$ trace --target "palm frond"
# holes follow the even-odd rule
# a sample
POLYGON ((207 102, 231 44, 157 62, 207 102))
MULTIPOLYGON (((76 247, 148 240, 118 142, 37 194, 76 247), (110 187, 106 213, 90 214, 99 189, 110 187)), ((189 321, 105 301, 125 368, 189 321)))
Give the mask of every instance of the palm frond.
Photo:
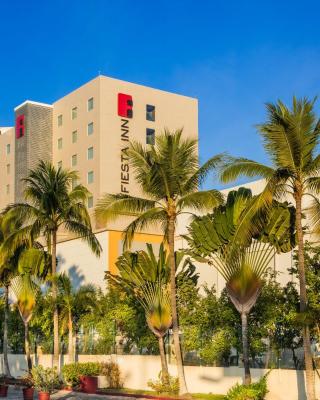
POLYGON ((212 190, 193 192, 185 195, 178 199, 177 204, 177 209, 180 210, 188 209, 200 212, 205 211, 211 210, 216 207, 223 203, 223 195, 220 191, 212 189, 212 190))
POLYGON ((155 207, 155 201, 137 197, 133 197, 128 195, 122 194, 106 194, 98 201, 95 210, 95 217, 97 221, 106 222, 114 221, 117 218, 122 215, 129 216, 136 216, 142 213, 155 207))
POLYGON ((274 169, 273 168, 249 159, 243 158, 229 157, 225 158, 225 162, 221 165, 220 170, 220 178, 223 183, 227 183, 235 180, 243 176, 252 178, 253 177, 260 177, 268 179, 272 177, 274 173, 274 169))

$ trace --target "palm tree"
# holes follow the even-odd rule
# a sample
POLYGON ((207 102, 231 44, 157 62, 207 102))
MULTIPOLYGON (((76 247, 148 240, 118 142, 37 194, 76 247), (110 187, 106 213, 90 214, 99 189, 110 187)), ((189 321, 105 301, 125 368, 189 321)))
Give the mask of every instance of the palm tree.
POLYGON ((63 332, 68 331, 68 357, 70 363, 74 362, 74 349, 73 345, 74 333, 74 324, 78 322, 78 320, 82 314, 92 311, 95 307, 96 293, 96 288, 92 285, 88 284, 76 289, 72 288, 72 283, 69 277, 64 272, 58 276, 58 291, 59 317, 61 329, 63 332))
POLYGON ((23 250, 19 256, 17 272, 18 272, 17 276, 12 279, 11 286, 17 300, 17 306, 25 327, 25 351, 27 359, 28 371, 30 374, 32 367, 32 363, 30 349, 29 324, 33 314, 34 309, 36 305, 36 300, 40 290, 39 284, 40 282, 39 278, 46 276, 49 268, 47 254, 42 250, 32 248, 23 250))
POLYGON ((0 286, 4 286, 4 312, 3 347, 4 369, 4 374, 9 377, 11 376, 8 359, 8 327, 9 305, 9 290, 11 281, 17 273, 16 262, 15 264, 16 254, 9 253, 6 244, 7 237, 14 235, 19 228, 21 228, 21 224, 14 218, 7 214, 0 214, 0 286))
MULTIPOLYGON (((170 277, 169 256, 162 243, 157 256, 155 255, 151 244, 147 244, 147 250, 143 251, 131 252, 127 251, 120 256, 116 263, 118 270, 118 274, 114 275, 107 271, 106 276, 110 283, 114 284, 123 290, 134 296, 144 309, 148 326, 158 339, 162 370, 161 377, 165 384, 169 384, 169 375, 165 353, 164 338, 172 324, 172 319, 169 289, 170 277)), ((175 261, 177 270, 176 279, 176 283, 182 286, 190 281, 197 283, 198 275, 194 273, 195 269, 189 258, 184 258, 184 253, 180 252, 175 252, 175 261)))
POLYGON ((175 279, 176 275, 175 254, 175 232, 178 216, 188 211, 205 211, 222 203, 222 196, 219 191, 215 190, 198 191, 199 186, 211 170, 215 168, 216 164, 222 159, 219 155, 207 161, 203 166, 199 167, 197 153, 197 140, 182 137, 182 129, 172 133, 167 130, 163 133, 156 138, 156 145, 145 148, 140 144, 136 142, 131 143, 127 152, 130 162, 135 174, 135 178, 141 189, 142 197, 137 197, 124 194, 106 194, 99 200, 95 210, 97 221, 108 222, 118 218, 122 215, 133 216, 134 220, 128 225, 124 233, 124 247, 129 248, 136 231, 142 231, 148 227, 160 227, 168 244, 169 252, 170 276, 170 293, 173 328, 173 334, 180 389, 180 395, 188 392, 185 378, 180 344, 175 279))
MULTIPOLYGON (((317 196, 320 191, 320 178, 319 174, 320 156, 316 154, 320 136, 320 124, 314 112, 314 102, 305 98, 297 100, 294 96, 291 109, 280 101, 274 104, 270 103, 266 104, 267 112, 267 121, 257 127, 262 136, 264 147, 271 160, 271 166, 265 165, 255 161, 244 158, 230 158, 223 167, 221 173, 221 178, 224 183, 236 180, 239 176, 256 177, 263 177, 266 181, 266 185, 260 196, 259 205, 268 206, 272 199, 281 199, 289 194, 293 199, 296 209, 296 216, 295 223, 297 232, 298 250, 298 263, 300 287, 300 312, 303 313, 307 310, 308 304, 306 288, 304 249, 303 207, 302 200, 307 195, 311 196, 312 204, 306 211, 311 218, 310 222, 314 225, 314 232, 319 233, 320 229, 320 202, 317 196)), ((306 389, 308 400, 315 400, 315 385, 309 325, 305 325, 303 329, 303 341, 306 375, 306 389)))
MULTIPOLYGON (((57 244, 57 234, 60 229, 76 235, 87 242, 94 253, 98 256, 100 255, 101 247, 98 241, 93 233, 89 214, 85 204, 89 194, 88 190, 82 185, 78 185, 72 189, 72 182, 79 177, 76 172, 65 170, 61 168, 56 169, 53 165, 47 162, 41 161, 37 167, 30 172, 29 176, 25 179, 26 187, 24 193, 26 203, 11 204, 7 209, 14 213, 14 214, 25 223, 18 236, 10 242, 13 249, 18 241, 23 237, 28 236, 33 238, 37 238, 41 235, 45 238, 48 250, 50 252, 52 261, 51 272, 53 276, 56 274, 57 268, 56 252, 57 244)), ((54 353, 53 360, 54 366, 58 367, 59 361, 59 320, 57 302, 57 289, 56 280, 52 279, 52 290, 54 306, 54 353)))
POLYGON ((228 195, 226 204, 217 208, 212 214, 195 218, 188 229, 190 234, 186 238, 189 244, 191 253, 195 258, 213 265, 220 273, 225 280, 228 296, 241 316, 244 371, 245 373, 244 384, 251 384, 251 378, 249 362, 248 327, 248 315, 258 299, 263 283, 263 277, 267 271, 276 251, 281 252, 289 252, 295 245, 292 221, 295 210, 286 203, 282 204, 274 201, 268 213, 252 215, 252 207, 256 201, 256 197, 252 197, 250 189, 241 188, 237 191, 231 191, 228 195), (247 231, 243 232, 246 226, 247 231))

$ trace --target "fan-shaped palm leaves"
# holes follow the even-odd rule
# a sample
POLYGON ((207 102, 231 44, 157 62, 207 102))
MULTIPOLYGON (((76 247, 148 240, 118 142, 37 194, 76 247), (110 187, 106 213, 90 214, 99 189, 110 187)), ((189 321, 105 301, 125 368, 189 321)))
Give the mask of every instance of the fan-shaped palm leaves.
MULTIPOLYGON (((267 111, 267 121, 257 126, 262 136, 264 147, 271 160, 271 166, 267 166, 252 160, 241 158, 230 158, 222 168, 221 179, 225 182, 230 182, 241 176, 258 177, 266 178, 266 185, 258 200, 259 205, 268 206, 274 198, 278 200, 288 195, 292 196, 296 207, 296 218, 295 223, 297 231, 299 276, 300 284, 300 310, 303 314, 307 308, 307 299, 305 273, 305 264, 303 251, 304 237, 302 222, 303 217, 302 202, 303 197, 307 195, 311 197, 312 201, 311 207, 306 210, 310 217, 310 221, 313 226, 313 232, 319 233, 320 209, 319 195, 320 191, 320 155, 317 154, 320 136, 320 123, 314 112, 314 102, 304 98, 297 100, 294 96, 291 109, 279 100, 276 104, 269 103, 266 105, 267 111)), ((303 330, 303 336, 308 400, 315 400, 315 387, 309 327, 307 325, 303 330)))
POLYGON ((212 171, 221 160, 221 156, 214 157, 207 161, 203 166, 199 167, 197 153, 197 140, 182 137, 182 129, 173 133, 166 131, 157 137, 155 146, 145 148, 139 143, 134 142, 130 144, 127 154, 134 172, 136 181, 140 186, 142 193, 142 197, 136 197, 124 194, 107 194, 99 200, 95 212, 97 219, 104 222, 112 221, 122 215, 133 216, 134 220, 127 226, 124 236, 124 243, 126 247, 130 246, 135 232, 141 231, 150 226, 161 228, 168 243, 170 258, 170 288, 174 342, 180 386, 180 394, 187 393, 187 388, 185 380, 180 344, 176 300, 176 292, 175 279, 176 271, 174 251, 175 228, 178 215, 188 211, 204 211, 217 206, 222 202, 222 195, 216 190, 198 191, 200 185, 210 171, 212 171))
MULTIPOLYGON (((85 240, 96 255, 100 255, 101 247, 92 230, 90 219, 85 203, 89 194, 88 190, 82 185, 78 185, 72 189, 72 181, 77 178, 77 174, 72 171, 64 170, 60 168, 56 169, 53 165, 42 161, 29 175, 25 180, 26 186, 24 193, 27 203, 9 205, 8 210, 16 215, 18 219, 22 220, 24 224, 18 235, 12 238, 10 248, 14 250, 21 239, 26 237, 37 238, 42 235, 46 238, 47 246, 52 258, 52 274, 56 275, 56 258, 57 232, 61 229, 76 235, 85 240)), ((59 355, 59 339, 58 316, 58 308, 54 309, 54 365, 58 367, 59 355)), ((57 289, 55 281, 53 279, 53 296, 56 301, 57 295, 57 289)))
MULTIPOLYGON (((158 256, 155 255, 151 244, 147 244, 147 251, 140 251, 133 253, 128 251, 119 257, 116 264, 118 268, 119 274, 113 275, 107 272, 106 276, 108 280, 134 296, 144 309, 147 323, 150 329, 158 338, 162 369, 162 379, 167 383, 169 378, 168 369, 165 355, 164 340, 165 335, 172 324, 172 317, 170 301, 170 277, 169 256, 162 243, 160 246, 158 256)), ((189 258, 184 258, 183 252, 175 252, 175 260, 177 269, 176 280, 181 288, 191 280, 195 285, 199 276, 195 272, 195 268, 189 258)))
POLYGON ((226 281, 226 287, 229 297, 237 310, 241 314, 242 328, 243 356, 245 371, 245 383, 249 384, 251 380, 249 364, 248 337, 248 315, 255 304, 261 290, 263 276, 269 267, 275 251, 289 252, 295 244, 295 237, 291 222, 294 218, 294 209, 287 204, 274 201, 271 208, 267 211, 252 214, 252 205, 256 201, 249 189, 241 188, 239 190, 230 192, 225 205, 221 206, 209 215, 196 218, 189 227, 189 233, 186 237, 193 255, 200 260, 207 261, 217 269, 226 281), (246 231, 242 228, 246 226, 246 231))

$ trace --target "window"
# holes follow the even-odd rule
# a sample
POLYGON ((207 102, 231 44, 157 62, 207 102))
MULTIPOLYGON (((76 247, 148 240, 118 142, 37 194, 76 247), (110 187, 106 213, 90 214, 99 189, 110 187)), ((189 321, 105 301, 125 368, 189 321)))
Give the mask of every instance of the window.
POLYGON ((93 158, 93 147, 89 147, 91 148, 88 148, 87 152, 87 156, 88 160, 94 159, 93 158))
POLYGON ((146 119, 149 121, 155 121, 155 106, 153 105, 146 105, 146 119))
POLYGON ((93 97, 89 99, 88 98, 87 107, 88 111, 91 111, 94 107, 94 101, 93 97))
POLYGON ((58 168, 62 168, 62 161, 59 161, 57 164, 58 168))
POLYGON ((87 183, 89 184, 93 183, 94 179, 94 173, 93 171, 89 171, 87 177, 87 183))
POLYGON ((72 134, 72 143, 76 143, 77 142, 78 132, 77 131, 73 131, 72 134))
POLYGON ((87 205, 88 208, 92 208, 93 206, 93 196, 89 196, 88 198, 87 205))
POLYGON ((61 113, 58 117, 58 125, 59 127, 62 126, 63 121, 63 117, 61 113))
POLYGON ((73 154, 75 155, 72 155, 72 163, 71 161, 72 167, 73 167, 77 165, 77 154, 73 154))
POLYGON ((73 178, 72 181, 72 189, 74 189, 78 184, 78 179, 77 178, 73 178))
POLYGON ((6 186, 6 194, 8 195, 10 192, 10 186, 8 183, 6 186))
POLYGON ((62 149, 63 142, 62 138, 59 138, 58 141, 58 149, 62 149))
POLYGON ((75 108, 72 108, 72 113, 71 114, 72 120, 76 119, 77 117, 77 107, 73 107, 75 108))
POLYGON ((88 124, 87 129, 87 134, 89 135, 93 134, 93 128, 94 130, 93 123, 94 122, 92 122, 88 124))
POLYGON ((150 145, 154 145, 155 143, 155 130, 153 129, 147 128, 146 131, 146 143, 150 145))
POLYGON ((6 147, 6 154, 9 155, 11 151, 11 147, 10 144, 7 144, 6 147))
POLYGON ((10 173, 10 164, 7 164, 6 167, 6 171, 8 176, 10 173))

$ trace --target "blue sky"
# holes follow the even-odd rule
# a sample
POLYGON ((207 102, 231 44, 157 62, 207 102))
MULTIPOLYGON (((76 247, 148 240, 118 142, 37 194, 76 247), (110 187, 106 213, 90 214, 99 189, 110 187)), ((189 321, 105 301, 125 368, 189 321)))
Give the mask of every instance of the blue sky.
POLYGON ((177 0, 165 1, 128 0, 26 1, 2 0, 0 4, 0 126, 13 125, 13 107, 26 99, 50 103, 101 73, 118 78, 199 98, 200 157, 202 161, 221 151, 267 161, 254 125, 263 121, 265 116, 264 103, 280 98, 288 102, 293 95, 312 97, 320 93, 320 26, 319 21, 320 3, 316 1, 257 1, 177 0))

